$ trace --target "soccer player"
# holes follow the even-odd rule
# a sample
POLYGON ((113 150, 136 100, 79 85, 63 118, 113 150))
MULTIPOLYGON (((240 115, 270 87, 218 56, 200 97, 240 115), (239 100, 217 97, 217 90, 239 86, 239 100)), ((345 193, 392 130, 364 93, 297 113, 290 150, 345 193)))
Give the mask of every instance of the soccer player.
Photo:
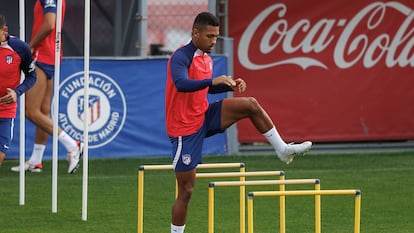
MULTIPOLYGON (((33 88, 26 93, 26 116, 36 127, 33 151, 31 156, 25 165, 25 169, 32 172, 41 172, 43 167, 42 162, 43 155, 47 142, 48 136, 53 134, 53 122, 50 116, 50 108, 53 84, 52 80, 54 76, 56 33, 57 4, 56 0, 37 0, 34 7, 34 18, 32 36, 31 40, 29 44, 36 62, 37 81, 33 88)), ((68 153, 67 157, 69 164, 68 173, 74 173, 78 167, 83 152, 82 143, 76 141, 59 128, 58 131, 58 141, 63 144, 68 153)), ((65 0, 62 0, 62 25, 64 20, 65 6, 65 0)), ((12 171, 19 172, 20 166, 12 167, 12 171)))
POLYGON ((5 157, 13 138, 14 117, 16 117, 17 103, 17 97, 24 93, 34 85, 36 81, 35 67, 28 44, 12 36, 8 36, 8 28, 6 24, 5 16, 0 15, 0 167, 5 157), (23 70, 25 77, 24 81, 20 84, 21 74, 23 70))
POLYGON ((288 164, 292 161, 295 155, 302 155, 311 148, 312 143, 308 141, 298 144, 287 144, 283 141, 267 113, 253 97, 244 97, 228 98, 209 104, 207 100, 207 93, 218 93, 230 91, 244 92, 247 86, 242 78, 233 79, 229 76, 223 75, 212 79, 213 62, 208 53, 212 51, 219 35, 219 22, 215 16, 207 12, 202 12, 196 16, 193 24, 191 41, 174 52, 168 62, 168 75, 166 83, 166 129, 172 145, 172 160, 178 185, 178 195, 172 207, 172 215, 171 232, 184 233, 188 207, 196 179, 196 165, 202 162, 202 146, 204 138, 220 133, 241 119, 248 118, 259 132, 270 142, 280 160, 288 164))

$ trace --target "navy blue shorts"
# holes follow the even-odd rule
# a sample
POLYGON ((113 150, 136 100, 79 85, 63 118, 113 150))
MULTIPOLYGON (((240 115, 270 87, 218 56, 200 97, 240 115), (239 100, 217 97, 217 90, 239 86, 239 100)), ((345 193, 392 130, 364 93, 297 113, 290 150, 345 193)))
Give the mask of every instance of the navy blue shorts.
POLYGON ((13 138, 14 118, 0 118, 0 151, 6 154, 6 152, 9 148, 10 145, 13 138))
POLYGON ((198 164, 202 163, 202 149, 204 138, 211 136, 215 134, 224 132, 224 129, 221 128, 221 111, 222 101, 216 101, 218 102, 211 103, 205 115, 205 119, 203 124, 201 128, 195 133, 187 136, 169 137, 172 144, 172 155, 174 170, 178 172, 188 171, 194 169, 198 164))
POLYGON ((54 77, 54 73, 55 69, 54 70, 54 65, 51 65, 39 62, 36 62, 36 65, 43 71, 44 71, 47 77, 47 79, 52 79, 54 77))

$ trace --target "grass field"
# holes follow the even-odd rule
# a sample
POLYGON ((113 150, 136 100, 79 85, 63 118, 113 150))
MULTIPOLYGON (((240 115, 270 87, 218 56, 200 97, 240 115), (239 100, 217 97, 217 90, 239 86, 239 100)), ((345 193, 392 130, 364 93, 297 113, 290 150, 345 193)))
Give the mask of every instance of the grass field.
MULTIPOLYGON (((44 161, 45 170, 40 174, 26 173, 26 203, 23 207, 19 205, 19 174, 10 172, 10 167, 16 165, 18 161, 6 160, 0 170, 0 232, 15 233, 40 232, 44 233, 95 232, 115 232, 120 233, 137 232, 137 173, 139 165, 156 164, 170 164, 169 158, 149 158, 147 159, 92 159, 89 163, 88 221, 81 221, 82 195, 82 169, 73 175, 66 174, 67 165, 65 161, 59 161, 58 195, 58 214, 51 213, 51 161, 44 161)), ((414 153, 402 153, 339 154, 331 155, 311 155, 296 159, 291 165, 283 165, 275 156, 261 155, 239 156, 204 156, 204 163, 223 162, 244 162, 247 171, 282 170, 286 172, 286 179, 301 178, 320 178, 322 189, 360 189, 362 193, 361 233, 414 233, 414 153)), ((144 233, 156 233, 169 232, 171 206, 175 191, 174 174, 170 171, 147 171, 145 175, 144 233)), ((322 232, 333 233, 353 233, 353 196, 322 196, 322 232)), ((217 187, 215 193, 215 233, 239 233, 238 187, 217 187)), ((314 232, 313 211, 313 197, 286 197, 286 228, 288 233, 301 233, 314 232)), ((199 179, 194 192, 187 223, 186 233, 207 233, 207 197, 208 179, 199 179)), ((255 232, 262 233, 278 232, 278 199, 274 197, 255 199, 255 232)), ((314 188, 308 184, 298 186, 287 186, 288 190, 314 188)), ((246 187, 247 191, 260 190, 278 190, 270 187, 246 187)))

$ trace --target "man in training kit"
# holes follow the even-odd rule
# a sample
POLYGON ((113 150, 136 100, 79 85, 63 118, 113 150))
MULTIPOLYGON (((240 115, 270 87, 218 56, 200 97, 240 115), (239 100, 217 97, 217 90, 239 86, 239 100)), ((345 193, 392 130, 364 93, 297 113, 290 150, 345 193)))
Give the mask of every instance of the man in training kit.
POLYGON ((287 144, 283 141, 267 113, 253 97, 242 97, 228 98, 209 104, 207 98, 207 93, 220 93, 230 91, 244 92, 247 86, 244 80, 240 78, 234 79, 230 76, 222 75, 212 79, 213 62, 208 53, 212 51, 219 35, 219 20, 209 12, 202 12, 196 16, 193 24, 191 41, 175 51, 168 61, 168 75, 166 85, 166 129, 172 145, 172 162, 175 170, 178 187, 178 194, 172 208, 172 214, 171 233, 184 233, 188 207, 194 186, 196 177, 196 166, 202 162, 202 145, 205 138, 224 131, 233 124, 242 119, 248 118, 259 132, 270 142, 280 160, 289 164, 296 155, 302 155, 311 148, 312 143, 308 141, 298 144, 287 144))
MULTIPOLYGON (((48 138, 48 136, 53 134, 53 122, 50 116, 50 110, 53 85, 55 57, 56 35, 57 0, 37 0, 34 7, 34 16, 32 36, 31 40, 29 44, 36 62, 36 67, 37 81, 33 88, 26 93, 26 116, 36 127, 33 151, 31 156, 25 165, 25 170, 33 172, 41 172, 43 168, 42 161, 48 138)), ((67 158, 69 164, 68 173, 74 173, 78 167, 83 152, 82 143, 73 139, 60 128, 58 128, 58 141, 63 144, 68 153, 67 158)), ((62 25, 63 25, 65 9, 65 0, 62 0, 62 25)), ((17 172, 21 169, 19 165, 10 170, 17 172)))
POLYGON ((17 106, 17 97, 21 95, 29 89, 35 84, 36 80, 35 65, 32 59, 31 53, 28 44, 12 36, 8 36, 8 28, 6 22, 5 16, 0 14, 0 167, 5 157, 13 138, 14 120, 16 116, 17 106), (22 70, 25 76, 24 82, 20 83, 22 70))

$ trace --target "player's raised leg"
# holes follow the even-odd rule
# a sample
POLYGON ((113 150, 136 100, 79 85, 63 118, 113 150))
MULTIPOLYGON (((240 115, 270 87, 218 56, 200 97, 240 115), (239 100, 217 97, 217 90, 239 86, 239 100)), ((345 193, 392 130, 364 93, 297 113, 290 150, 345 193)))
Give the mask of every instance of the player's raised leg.
POLYGON ((249 118, 252 123, 255 127, 268 141, 274 148, 280 160, 288 164, 291 162, 296 155, 302 155, 308 151, 312 147, 312 142, 308 141, 298 144, 286 144, 280 135, 271 119, 264 109, 260 105, 256 99, 252 97, 236 97, 223 100, 222 109, 222 128, 227 128, 238 121, 245 118, 249 118))

